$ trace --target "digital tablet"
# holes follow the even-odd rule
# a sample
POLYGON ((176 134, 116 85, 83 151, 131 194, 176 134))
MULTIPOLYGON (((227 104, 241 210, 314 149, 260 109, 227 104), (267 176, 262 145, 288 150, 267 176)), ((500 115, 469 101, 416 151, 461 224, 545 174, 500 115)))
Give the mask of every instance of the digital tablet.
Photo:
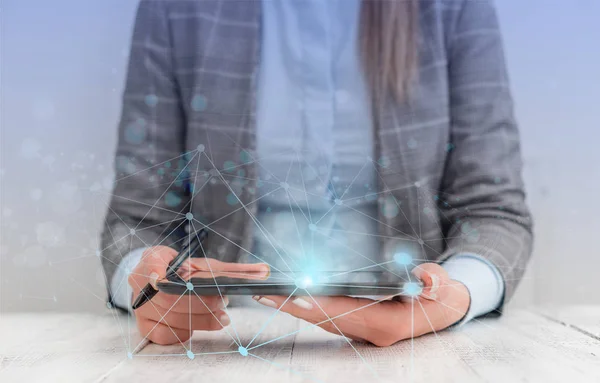
POLYGON ((419 295, 422 289, 422 284, 413 276, 382 270, 374 271, 320 272, 308 274, 294 271, 284 272, 272 272, 267 275, 263 273, 194 271, 168 279, 159 280, 157 284, 159 291, 170 294, 194 294, 207 296, 214 295, 300 295, 333 296, 348 295, 355 296, 362 295, 375 296, 399 295, 414 296, 419 295))

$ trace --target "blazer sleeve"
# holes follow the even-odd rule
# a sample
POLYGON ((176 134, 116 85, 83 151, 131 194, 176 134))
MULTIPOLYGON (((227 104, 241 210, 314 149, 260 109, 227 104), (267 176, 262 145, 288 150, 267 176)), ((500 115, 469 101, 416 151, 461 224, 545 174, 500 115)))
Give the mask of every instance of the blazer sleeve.
POLYGON ((484 0, 463 0, 455 22, 447 36, 450 94, 451 128, 449 149, 443 181, 440 208, 449 221, 445 227, 448 246, 442 257, 442 261, 455 254, 468 253, 481 255, 498 268, 505 282, 505 302, 512 296, 524 272, 532 251, 532 220, 525 202, 519 135, 513 112, 513 105, 507 77, 502 41, 495 9, 491 2, 484 0))
POLYGON ((114 163, 115 179, 101 238, 101 259, 110 295, 110 282, 122 258, 133 249, 161 244, 171 246, 184 235, 183 226, 185 213, 180 213, 190 199, 187 187, 189 154, 184 152, 185 127, 183 110, 172 64, 172 52, 165 1, 142 0, 138 6, 133 33, 118 133, 118 141, 114 163))

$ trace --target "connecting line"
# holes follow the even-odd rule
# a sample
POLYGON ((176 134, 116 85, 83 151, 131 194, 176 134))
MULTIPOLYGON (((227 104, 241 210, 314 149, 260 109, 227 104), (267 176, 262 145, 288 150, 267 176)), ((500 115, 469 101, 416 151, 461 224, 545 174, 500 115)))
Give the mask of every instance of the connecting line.
MULTIPOLYGON (((294 221, 294 223, 298 237, 298 239, 300 243, 303 257, 304 258, 306 257, 306 253, 303 242, 302 236, 300 233, 299 226, 295 216, 291 201, 289 201, 290 214, 291 214, 294 221)), ((288 197, 294 197, 286 190, 288 197)))
POLYGON ((290 367, 284 366, 280 364, 260 357, 252 353, 249 353, 248 355, 268 363, 272 365, 281 369, 289 370, 291 372, 305 379, 307 379, 320 383, 324 383, 324 381, 315 378, 307 375, 290 367))
POLYGON ((202 299, 195 291, 196 290, 192 290, 193 292, 196 296, 203 304, 206 308, 217 321, 221 326, 223 326, 223 330, 229 335, 232 340, 238 347, 241 346, 241 341, 239 344, 238 342, 234 336, 229 332, 227 328, 221 324, 220 320, 216 316, 208 307, 204 301, 202 299))
POLYGON ((289 300, 295 293, 298 289, 298 287, 296 287, 293 291, 286 299, 278 308, 275 312, 272 313, 272 314, 263 325, 261 328, 251 340, 245 348, 248 349, 254 341, 262 332, 276 315, 280 312, 281 309, 289 300))
POLYGON ((279 272, 289 278, 289 280, 293 280, 294 278, 290 276, 285 272, 272 265, 268 262, 256 255, 241 246, 220 233, 213 229, 208 225, 206 225, 199 221, 195 219, 192 220, 200 224, 205 228, 211 232, 217 235, 250 255, 263 263, 267 264, 270 268, 279 272))
POLYGON ((411 377, 410 381, 414 383, 414 304, 415 298, 414 298, 412 299, 411 300, 411 362, 410 377, 411 377))
POLYGON ((114 181, 121 181, 128 178, 136 175, 142 172, 147 171, 153 168, 158 167, 168 162, 171 162, 186 156, 191 153, 195 152, 195 150, 194 150, 187 152, 180 155, 151 166, 138 171, 134 173, 132 173, 117 179, 114 181))
MULTIPOLYGON (((241 345, 241 340, 238 334, 234 324, 233 318, 229 315, 229 311, 225 304, 225 300, 218 284, 210 263, 211 262, 206 262, 218 292, 220 296, 224 306, 224 309, 228 316, 229 316, 231 325, 235 335, 238 341, 238 344, 241 345)), ((199 241, 200 247, 202 253, 206 258, 206 252, 203 246, 201 241, 199 241)), ((192 222, 192 226, 194 230, 195 233, 197 231, 192 222)))
POLYGON ((327 276, 325 277, 328 279, 335 277, 336 277, 347 274, 353 273, 353 272, 365 270, 370 268, 379 267, 383 265, 395 262, 395 260, 391 260, 389 261, 383 262, 359 268, 348 271, 342 272, 335 274, 327 276))
POLYGON ((383 301, 391 299, 397 296, 403 295, 400 293, 382 297, 382 299, 373 301, 373 302, 355 309, 349 311, 345 313, 338 315, 314 324, 311 324, 305 327, 286 334, 252 347, 247 351, 249 351, 284 338, 288 337, 312 328, 317 327, 320 325, 334 320, 345 316, 357 311, 361 310, 379 303, 383 301))
POLYGON ((173 180, 165 189, 164 191, 150 208, 147 213, 143 216, 139 222, 134 228, 134 230, 138 228, 139 226, 145 219, 151 211, 158 203, 168 191, 172 184, 174 184, 177 179, 186 169, 197 154, 197 152, 191 160, 183 167, 182 168, 178 175, 173 180))
MULTIPOLYGON (((135 353, 140 346, 148 337, 151 332, 159 325, 170 311, 181 299, 185 293, 179 296, 179 297, 168 310, 165 311, 165 312, 148 333, 140 342, 131 352, 132 354, 135 353)), ((177 335, 168 324, 165 320, 164 324, 165 323, 177 338, 187 352, 188 349, 185 346, 181 341, 177 335)), ((149 303, 154 307, 157 312, 158 312, 155 305, 150 301, 149 303)))
POLYGON ((329 316, 324 310, 318 302, 310 293, 307 288, 305 290, 306 292, 321 311, 328 319, 335 328, 344 339, 356 353, 367 367, 371 370, 375 377, 379 378, 378 374, 355 347, 349 339, 345 336, 341 330, 329 316))
MULTIPOLYGON (((396 276, 400 278, 402 278, 402 276, 397 274, 393 271, 388 268, 385 267, 380 263, 375 262, 375 261, 367 256, 364 255, 352 248, 343 243, 339 240, 334 237, 331 237, 324 234, 322 234, 317 231, 320 234, 332 241, 347 249, 351 252, 356 254, 361 257, 373 263, 373 265, 377 265, 383 269, 396 276)), ((315 233, 314 231, 311 233, 315 233)))
MULTIPOLYGON (((231 187, 226 181, 222 175, 220 171, 218 171, 219 177, 223 183, 236 198, 241 205, 254 223, 269 242, 272 247, 280 258, 288 268, 291 273, 292 271, 288 264, 283 258, 277 249, 273 244, 269 238, 265 233, 263 229, 254 215, 248 210, 246 206, 241 200, 235 193, 231 187)), ((218 170, 213 161, 206 155, 207 160, 212 164, 210 165, 214 168, 218 170)))

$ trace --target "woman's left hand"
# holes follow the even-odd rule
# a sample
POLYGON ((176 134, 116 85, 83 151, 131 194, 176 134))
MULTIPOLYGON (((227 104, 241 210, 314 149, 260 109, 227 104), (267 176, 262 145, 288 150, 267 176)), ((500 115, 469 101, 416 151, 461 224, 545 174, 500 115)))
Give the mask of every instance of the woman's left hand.
POLYGON ((445 270, 437 264, 428 263, 417 266, 412 273, 424 283, 423 290, 418 298, 395 298, 378 302, 370 299, 340 296, 324 297, 310 296, 292 297, 285 302, 288 297, 278 296, 255 296, 254 299, 266 306, 278 308, 282 311, 319 326, 329 332, 357 340, 370 342, 378 346, 389 346, 401 340, 444 329, 461 320, 469 309, 470 299, 468 290, 462 283, 450 280, 445 270))

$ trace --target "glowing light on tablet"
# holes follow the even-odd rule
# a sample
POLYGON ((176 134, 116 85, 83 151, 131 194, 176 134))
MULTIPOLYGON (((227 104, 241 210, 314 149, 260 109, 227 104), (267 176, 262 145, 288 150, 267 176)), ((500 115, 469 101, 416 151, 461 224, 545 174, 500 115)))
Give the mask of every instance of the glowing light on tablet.
POLYGON ((300 277, 297 281, 296 279, 296 286, 301 289, 305 289, 313 285, 313 279, 309 276, 305 276, 301 278, 300 277))
POLYGON ((407 282, 404 286, 404 293, 409 296, 414 297, 420 295, 422 291, 422 287, 417 283, 413 282, 407 282))
POLYGON ((248 356, 248 351, 245 347, 239 346, 238 348, 238 352, 243 356, 248 356))

